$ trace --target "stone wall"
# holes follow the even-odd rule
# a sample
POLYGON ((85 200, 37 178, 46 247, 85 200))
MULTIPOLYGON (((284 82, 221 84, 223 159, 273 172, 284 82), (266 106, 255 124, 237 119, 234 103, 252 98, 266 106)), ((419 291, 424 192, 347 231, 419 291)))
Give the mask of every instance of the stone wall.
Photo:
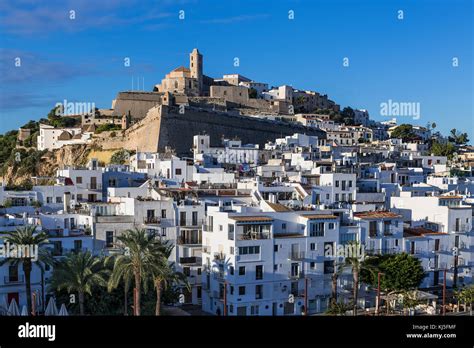
POLYGON ((171 108, 163 107, 166 109, 161 120, 160 132, 158 145, 159 151, 164 151, 165 146, 170 146, 175 149, 177 154, 191 154, 193 136, 197 134, 201 134, 205 133, 211 136, 211 146, 221 146, 220 140, 223 136, 228 138, 237 137, 241 139, 244 144, 252 143, 259 144, 262 148, 267 141, 273 141, 277 138, 296 133, 302 133, 310 135, 315 135, 325 138, 325 132, 312 128, 280 122, 261 120, 253 117, 239 116, 232 116, 226 113, 207 111, 187 107, 184 114, 179 114, 177 108, 171 108))
POLYGON ((176 150, 177 155, 191 155, 193 136, 199 134, 209 134, 211 139, 211 146, 220 146, 221 137, 233 138, 238 137, 245 144, 251 143, 259 144, 262 148, 267 141, 273 141, 277 138, 296 133, 302 133, 310 135, 315 135, 325 138, 325 132, 312 128, 281 122, 263 120, 253 117, 231 115, 227 113, 200 109, 186 106, 184 114, 179 114, 179 108, 160 105, 149 110, 146 118, 138 122, 124 132, 124 136, 103 140, 99 145, 104 149, 114 149, 125 148, 131 150, 154 152, 159 151, 163 153, 167 145, 176 150))
POLYGON ((162 93, 150 92, 119 92, 116 99, 115 98, 113 115, 116 116, 128 115, 129 111, 133 119, 141 119, 145 117, 149 109, 153 107, 162 103, 162 93))

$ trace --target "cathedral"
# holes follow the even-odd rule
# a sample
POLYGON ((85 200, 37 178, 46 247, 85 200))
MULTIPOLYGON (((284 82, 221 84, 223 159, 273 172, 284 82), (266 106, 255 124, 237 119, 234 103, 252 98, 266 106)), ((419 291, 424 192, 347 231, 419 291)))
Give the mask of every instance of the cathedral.
POLYGON ((162 79, 161 84, 155 85, 154 91, 163 93, 168 92, 174 94, 183 94, 191 96, 200 96, 208 94, 203 87, 204 83, 203 68, 203 57, 196 48, 190 53, 190 59, 189 68, 182 66, 175 69, 166 75, 164 79, 162 79))

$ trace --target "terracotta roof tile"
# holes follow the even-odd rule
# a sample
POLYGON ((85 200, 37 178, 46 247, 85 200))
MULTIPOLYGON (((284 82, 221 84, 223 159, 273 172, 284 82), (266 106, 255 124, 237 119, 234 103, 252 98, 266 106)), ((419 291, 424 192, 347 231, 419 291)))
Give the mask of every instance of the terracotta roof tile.
POLYGON ((367 211, 369 212, 364 212, 354 213, 354 217, 356 217, 362 219, 373 219, 394 218, 401 218, 402 216, 398 214, 388 211, 367 211))

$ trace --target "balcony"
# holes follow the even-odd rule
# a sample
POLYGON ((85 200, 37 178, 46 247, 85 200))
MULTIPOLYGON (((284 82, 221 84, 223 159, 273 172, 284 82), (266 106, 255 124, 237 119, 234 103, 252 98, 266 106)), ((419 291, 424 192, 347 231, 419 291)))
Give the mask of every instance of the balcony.
POLYGON ((206 222, 206 220, 204 219, 198 219, 194 220, 190 219, 185 219, 187 220, 180 220, 179 225, 181 228, 198 229, 202 228, 202 227, 206 222))
POLYGON ((24 277, 24 275, 21 275, 17 276, 4 276, 4 284, 7 285, 23 284, 25 280, 24 277))
POLYGON ((291 260, 296 261, 300 261, 305 259, 305 252, 303 251, 293 251, 289 253, 288 259, 291 260))
POLYGON ((395 254, 399 252, 399 249, 397 248, 385 248, 381 249, 365 249, 365 252, 372 255, 378 255, 391 254, 395 254))
POLYGON ((472 227, 468 224, 460 224, 455 226, 453 231, 457 233, 465 233, 470 232, 471 228, 472 227))
POLYGON ((155 225, 159 225, 161 222, 161 218, 159 217, 149 216, 151 217, 145 217, 144 220, 144 224, 155 225))
POLYGON ((205 224, 202 226, 202 230, 205 232, 213 232, 213 226, 205 224))
POLYGON ((180 264, 197 264, 201 265, 202 264, 202 260, 201 257, 191 256, 193 257, 180 257, 179 260, 180 264))
POLYGON ((177 239, 177 244, 180 245, 189 245, 198 246, 202 244, 201 240, 200 240, 197 238, 188 238, 181 236, 180 235, 177 239))
POLYGON ((305 276, 303 271, 301 271, 296 273, 294 272, 288 272, 288 279, 296 280, 299 279, 303 279, 305 276))
POLYGON ((81 189, 85 189, 94 191, 95 190, 102 190, 102 184, 100 183, 90 183, 86 184, 78 184, 77 187, 81 189))
POLYGON ((445 262, 440 262, 434 263, 436 262, 430 262, 428 266, 429 269, 433 271, 436 271, 443 270, 447 269, 447 263, 445 262))
POLYGON ((253 232, 245 234, 241 234, 238 236, 238 240, 252 240, 269 239, 270 237, 270 233, 268 232, 253 232))

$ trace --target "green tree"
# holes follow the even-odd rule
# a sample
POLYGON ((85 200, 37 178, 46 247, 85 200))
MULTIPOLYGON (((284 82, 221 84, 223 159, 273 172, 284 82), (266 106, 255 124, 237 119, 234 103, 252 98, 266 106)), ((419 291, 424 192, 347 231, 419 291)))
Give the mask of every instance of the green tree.
POLYGON ((109 289, 115 288, 123 280, 127 281, 128 277, 133 274, 136 292, 137 292, 135 313, 139 316, 141 312, 140 306, 142 285, 145 292, 148 290, 148 284, 151 277, 151 271, 156 255, 154 255, 157 249, 155 235, 143 229, 126 230, 122 235, 117 238, 123 248, 123 254, 115 256, 113 270, 109 282, 109 289))
POLYGON ((431 146, 431 153, 435 155, 436 156, 445 156, 451 159, 453 155, 456 150, 456 147, 450 142, 445 143, 441 143, 437 141, 434 141, 431 146))
MULTIPOLYGON (((392 254, 375 256, 372 260, 369 261, 372 267, 383 273, 380 284, 381 289, 391 294, 400 293, 417 289, 426 275, 423 270, 420 260, 406 253, 402 253, 398 254, 392 254)), ((371 272, 363 272, 361 277, 364 282, 374 287, 378 286, 377 273, 371 272)))
POLYGON ((354 110, 350 107, 346 107, 342 110, 341 115, 342 119, 345 124, 349 125, 353 125, 354 123, 355 114, 354 110))
POLYGON ((128 150, 122 149, 120 150, 115 152, 111 157, 110 163, 113 164, 121 165, 125 164, 129 161, 130 157, 130 153, 128 150))
POLYGON ((391 138, 399 138, 403 140, 405 142, 410 140, 416 137, 416 135, 413 130, 413 126, 410 124, 401 124, 401 125, 397 127, 393 130, 391 134, 391 138))
POLYGON ((351 303, 347 303, 347 304, 341 301, 339 302, 331 303, 327 311, 326 310, 326 314, 333 315, 341 315, 345 316, 347 312, 353 308, 353 304, 351 303))
POLYGON ((168 259, 174 247, 174 246, 167 241, 165 243, 158 240, 155 246, 153 254, 154 259, 152 263, 153 266, 151 271, 156 292, 156 300, 155 315, 159 316, 161 312, 162 291, 165 290, 174 285, 183 285, 190 292, 190 286, 185 275, 180 272, 176 272, 174 268, 174 263, 170 263, 168 259))
POLYGON ((337 284, 338 280, 344 269, 344 265, 343 263, 339 263, 334 265, 334 271, 331 277, 331 304, 337 304, 337 299, 338 295, 337 290, 337 284))
POLYGON ((0 261, 0 265, 7 263, 14 266, 22 265, 25 278, 25 287, 27 299, 27 306, 30 311, 32 307, 31 294, 31 272, 35 263, 52 264, 53 262, 51 255, 44 246, 49 243, 47 234, 43 232, 36 232, 36 226, 27 226, 19 228, 13 232, 8 232, 3 238, 5 243, 9 243, 10 245, 23 246, 28 246, 28 247, 38 251, 38 255, 24 254, 19 257, 14 257, 6 258, 0 261))
POLYGON ((92 295, 92 288, 97 285, 106 287, 106 280, 108 272, 103 265, 103 261, 98 257, 92 255, 90 251, 85 252, 74 252, 70 253, 55 266, 51 281, 51 287, 58 290, 66 289, 68 293, 77 292, 79 301, 80 315, 85 315, 85 294, 92 295))
POLYGON ((375 268, 370 262, 371 256, 360 257, 357 251, 361 250, 361 246, 359 242, 352 242, 348 244, 352 247, 353 253, 351 257, 346 257, 344 260, 344 268, 350 268, 352 273, 353 279, 353 314, 357 316, 357 308, 358 296, 360 280, 360 272, 365 271, 371 273, 375 273, 375 268))
POLYGON ((469 141, 467 133, 462 133, 456 130, 457 129, 452 129, 450 132, 450 136, 448 137, 449 141, 454 143, 457 145, 464 145, 468 143, 469 141))

